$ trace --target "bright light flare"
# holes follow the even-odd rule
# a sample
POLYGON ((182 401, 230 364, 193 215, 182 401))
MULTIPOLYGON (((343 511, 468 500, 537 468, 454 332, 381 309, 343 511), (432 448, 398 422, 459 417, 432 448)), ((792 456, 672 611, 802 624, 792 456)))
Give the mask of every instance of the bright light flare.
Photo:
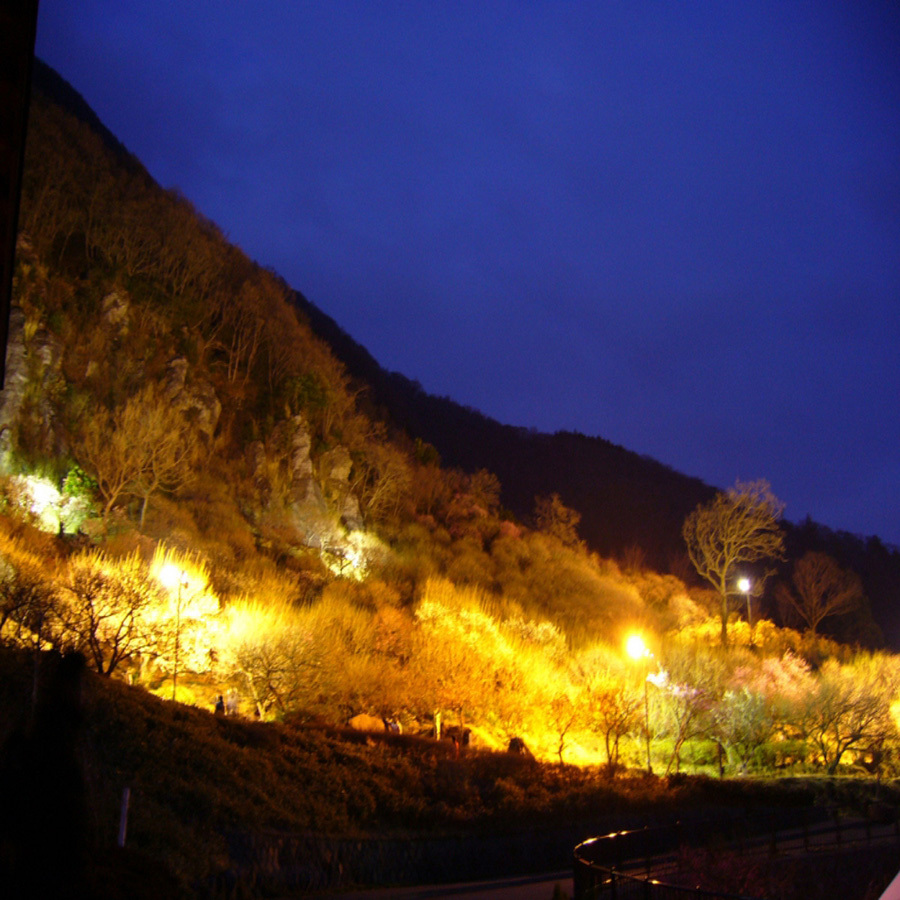
POLYGON ((625 645, 627 654, 632 658, 636 660, 642 659, 650 656, 650 652, 641 636, 636 633, 628 637, 625 645))
MULTIPOLYGON (((171 594, 181 593, 184 600, 208 595, 212 596, 209 584, 209 575, 206 563, 196 557, 159 545, 149 566, 149 574, 171 594)), ((218 609, 218 600, 215 605, 218 609)))
POLYGON ((737 585, 738 589, 740 592, 745 594, 749 592, 751 587, 751 582, 749 578, 746 577, 742 577, 738 580, 737 585))
POLYGON ((60 518, 61 494, 54 484, 47 479, 40 476, 30 475, 12 477, 11 483, 16 489, 13 501, 17 505, 28 510, 38 520, 34 523, 43 531, 53 533, 59 530, 60 518))
POLYGON ((60 493, 56 487, 46 479, 35 477, 30 477, 26 479, 30 487, 32 504, 31 511, 39 515, 49 506, 55 506, 59 504, 61 497, 60 493))
POLYGON ((367 574, 371 564, 383 551, 383 546, 378 539, 369 534, 354 531, 338 542, 327 552, 323 553, 323 561, 334 574, 361 582, 367 574))
POLYGON ((186 572, 181 568, 173 563, 167 563, 160 567, 157 573, 157 577, 161 584, 169 590, 173 590, 180 586, 184 589, 188 584, 188 577, 186 572))

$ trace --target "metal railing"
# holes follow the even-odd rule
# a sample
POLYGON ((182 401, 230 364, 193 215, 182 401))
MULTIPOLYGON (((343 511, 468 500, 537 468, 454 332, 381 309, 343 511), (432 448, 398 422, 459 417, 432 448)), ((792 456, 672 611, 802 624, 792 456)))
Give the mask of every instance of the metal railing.
POLYGON ((755 900, 739 895, 674 884, 679 870, 679 849, 684 848, 718 848, 745 857, 804 855, 817 850, 851 847, 889 839, 900 843, 900 821, 895 816, 889 821, 878 823, 869 818, 843 819, 834 810, 802 808, 740 817, 715 816, 691 822, 685 821, 612 833, 584 841, 575 848, 573 873, 574 900, 595 900, 608 897, 617 900, 698 900, 704 898, 723 900, 755 900))

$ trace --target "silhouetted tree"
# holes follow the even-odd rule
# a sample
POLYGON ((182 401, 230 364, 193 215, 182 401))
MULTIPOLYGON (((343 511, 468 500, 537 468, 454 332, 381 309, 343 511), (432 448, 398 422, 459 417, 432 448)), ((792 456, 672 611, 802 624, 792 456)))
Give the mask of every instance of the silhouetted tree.
POLYGON ((864 598, 862 585, 857 575, 851 571, 842 568, 827 554, 810 551, 794 564, 792 579, 793 587, 780 583, 776 592, 781 609, 800 618, 815 636, 820 623, 828 617, 848 613, 860 607, 864 598))
POLYGON ((114 561, 97 552, 77 554, 68 563, 61 614, 69 644, 84 652, 94 669, 101 675, 111 675, 119 665, 154 646, 157 636, 148 619, 147 613, 149 608, 160 603, 157 590, 137 555, 114 561))
MULTIPOLYGON (((771 492, 768 482, 761 480, 751 483, 738 483, 726 492, 721 492, 709 503, 699 505, 686 519, 682 531, 691 561, 699 574, 714 587, 720 599, 721 641, 723 646, 727 645, 727 623, 732 598, 740 594, 737 585, 741 565, 767 559, 781 559, 783 552, 783 537, 778 522, 785 507, 771 492)), ((756 578, 756 592, 763 579, 756 578)))

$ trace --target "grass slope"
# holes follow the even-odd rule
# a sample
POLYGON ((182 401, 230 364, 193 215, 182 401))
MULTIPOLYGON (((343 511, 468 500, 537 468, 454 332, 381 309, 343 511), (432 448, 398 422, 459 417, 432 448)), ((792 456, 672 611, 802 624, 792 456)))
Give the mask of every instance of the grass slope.
MULTIPOLYGON (((409 736, 363 735, 319 724, 273 724, 219 717, 199 709, 165 702, 141 689, 83 672, 78 694, 60 688, 58 656, 42 656, 34 708, 32 658, 20 652, 0 652, 0 692, 4 779, 19 786, 19 801, 5 804, 3 862, 14 860, 29 831, 10 818, 36 816, 41 843, 53 840, 46 824, 65 819, 83 835, 89 872, 99 896, 113 896, 136 871, 156 872, 143 888, 170 876, 184 894, 231 896, 236 891, 264 892, 264 886, 330 887, 351 882, 415 880, 443 875, 424 858, 453 842, 458 851, 451 875, 460 878, 459 860, 468 859, 474 874, 502 874, 497 857, 539 869, 553 866, 551 835, 560 835, 564 847, 605 827, 629 827, 692 810, 811 804, 824 797, 811 781, 772 783, 685 778, 661 779, 630 773, 611 779, 602 770, 544 764, 505 753, 471 752, 456 756, 452 745, 409 736), (70 750, 84 800, 82 808, 61 803, 69 788, 40 767, 64 773, 70 750), (114 852, 124 787, 132 791, 126 854, 114 852), (23 736, 31 741, 33 769, 16 772, 12 748, 23 736), (352 855, 372 855, 374 845, 382 857, 354 870, 352 855), (518 835, 531 850, 517 857, 508 850, 518 835), (534 853, 536 835, 548 856, 534 853)), ((833 794, 828 799, 853 803, 857 798, 833 794)))

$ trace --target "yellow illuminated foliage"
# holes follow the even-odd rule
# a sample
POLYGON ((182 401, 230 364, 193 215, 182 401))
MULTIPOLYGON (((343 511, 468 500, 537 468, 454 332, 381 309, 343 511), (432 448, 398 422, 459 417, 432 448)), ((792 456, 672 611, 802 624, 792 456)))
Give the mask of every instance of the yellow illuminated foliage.
POLYGON ((588 648, 577 656, 574 667, 585 705, 584 724, 603 738, 607 765, 614 769, 619 764, 621 740, 626 735, 642 727, 643 703, 642 684, 647 673, 647 666, 635 665, 632 660, 649 661, 648 649, 642 637, 631 635, 640 639, 633 642, 627 663, 619 654, 599 644, 588 648))
MULTIPOLYGON (((27 545, 21 538, 11 535, 7 527, 0 527, 0 643, 44 648, 59 630, 58 604, 53 579, 56 567, 52 557, 33 552, 39 542, 33 540, 27 545)), ((0 525, 9 526, 5 520, 0 520, 0 525)))
POLYGON ((432 579, 427 582, 415 614, 418 627, 414 666, 422 682, 421 698, 435 710, 454 713, 461 723, 474 716, 492 718, 508 737, 534 730, 540 717, 535 715, 544 684, 555 676, 564 650, 562 635, 551 623, 531 622, 518 617, 502 620, 491 614, 483 592, 474 588, 459 587, 440 579, 432 579))
POLYGON ((324 600, 304 607, 276 598, 241 598, 229 604, 223 613, 217 665, 218 672, 249 697, 261 716, 282 715, 302 709, 335 712, 342 704, 352 706, 360 688, 353 681, 353 671, 358 668, 359 659, 372 651, 374 642, 371 616, 341 601, 324 600))
POLYGON ((854 752, 880 753, 886 742, 898 740, 898 731, 890 711, 900 695, 900 667, 896 658, 880 654, 859 654, 848 665, 831 658, 824 663, 817 679, 805 698, 806 703, 803 727, 806 735, 818 751, 822 763, 830 774, 834 773, 846 754, 854 752))
POLYGON ((178 665, 180 669, 200 673, 210 670, 220 640, 221 624, 219 620, 220 600, 210 586, 207 564, 195 556, 181 553, 160 544, 155 552, 148 569, 149 580, 159 585, 159 602, 149 607, 145 614, 150 627, 157 636, 154 657, 155 665, 165 671, 173 671, 176 637, 178 648, 178 665))
POLYGON ((204 567, 195 561, 177 560, 178 583, 168 583, 160 574, 173 566, 171 553, 160 549, 149 569, 135 552, 125 557, 112 557, 97 550, 77 554, 69 559, 57 588, 57 614, 60 622, 55 638, 60 647, 81 650, 99 674, 109 675, 123 667, 140 662, 140 672, 147 676, 149 666, 166 672, 172 669, 174 647, 178 644, 179 666, 183 671, 202 672, 209 670, 211 653, 214 649, 218 600, 208 589, 208 579, 204 567))
POLYGON ((244 599, 229 605, 224 614, 222 633, 217 662, 220 675, 238 682, 240 687, 248 692, 257 711, 262 715, 274 706, 283 713, 297 707, 305 697, 304 689, 305 669, 313 664, 312 635, 303 625, 295 608, 285 603, 278 604, 244 599))
POLYGON ((146 578, 145 568, 136 554, 120 559, 112 559, 100 552, 92 551, 74 556, 69 560, 65 578, 61 614, 64 624, 64 641, 84 653, 98 673, 108 675, 137 655, 151 653, 157 642, 157 631, 153 626, 152 610, 160 601, 156 586, 146 578))
POLYGON ((84 419, 76 441, 75 452, 96 479, 99 492, 103 501, 103 515, 105 520, 122 497, 135 497, 141 500, 140 520, 143 525, 149 500, 158 491, 174 490, 186 484, 193 476, 193 466, 198 446, 197 431, 176 413, 158 386, 150 383, 112 411, 101 406, 96 408, 84 419))

